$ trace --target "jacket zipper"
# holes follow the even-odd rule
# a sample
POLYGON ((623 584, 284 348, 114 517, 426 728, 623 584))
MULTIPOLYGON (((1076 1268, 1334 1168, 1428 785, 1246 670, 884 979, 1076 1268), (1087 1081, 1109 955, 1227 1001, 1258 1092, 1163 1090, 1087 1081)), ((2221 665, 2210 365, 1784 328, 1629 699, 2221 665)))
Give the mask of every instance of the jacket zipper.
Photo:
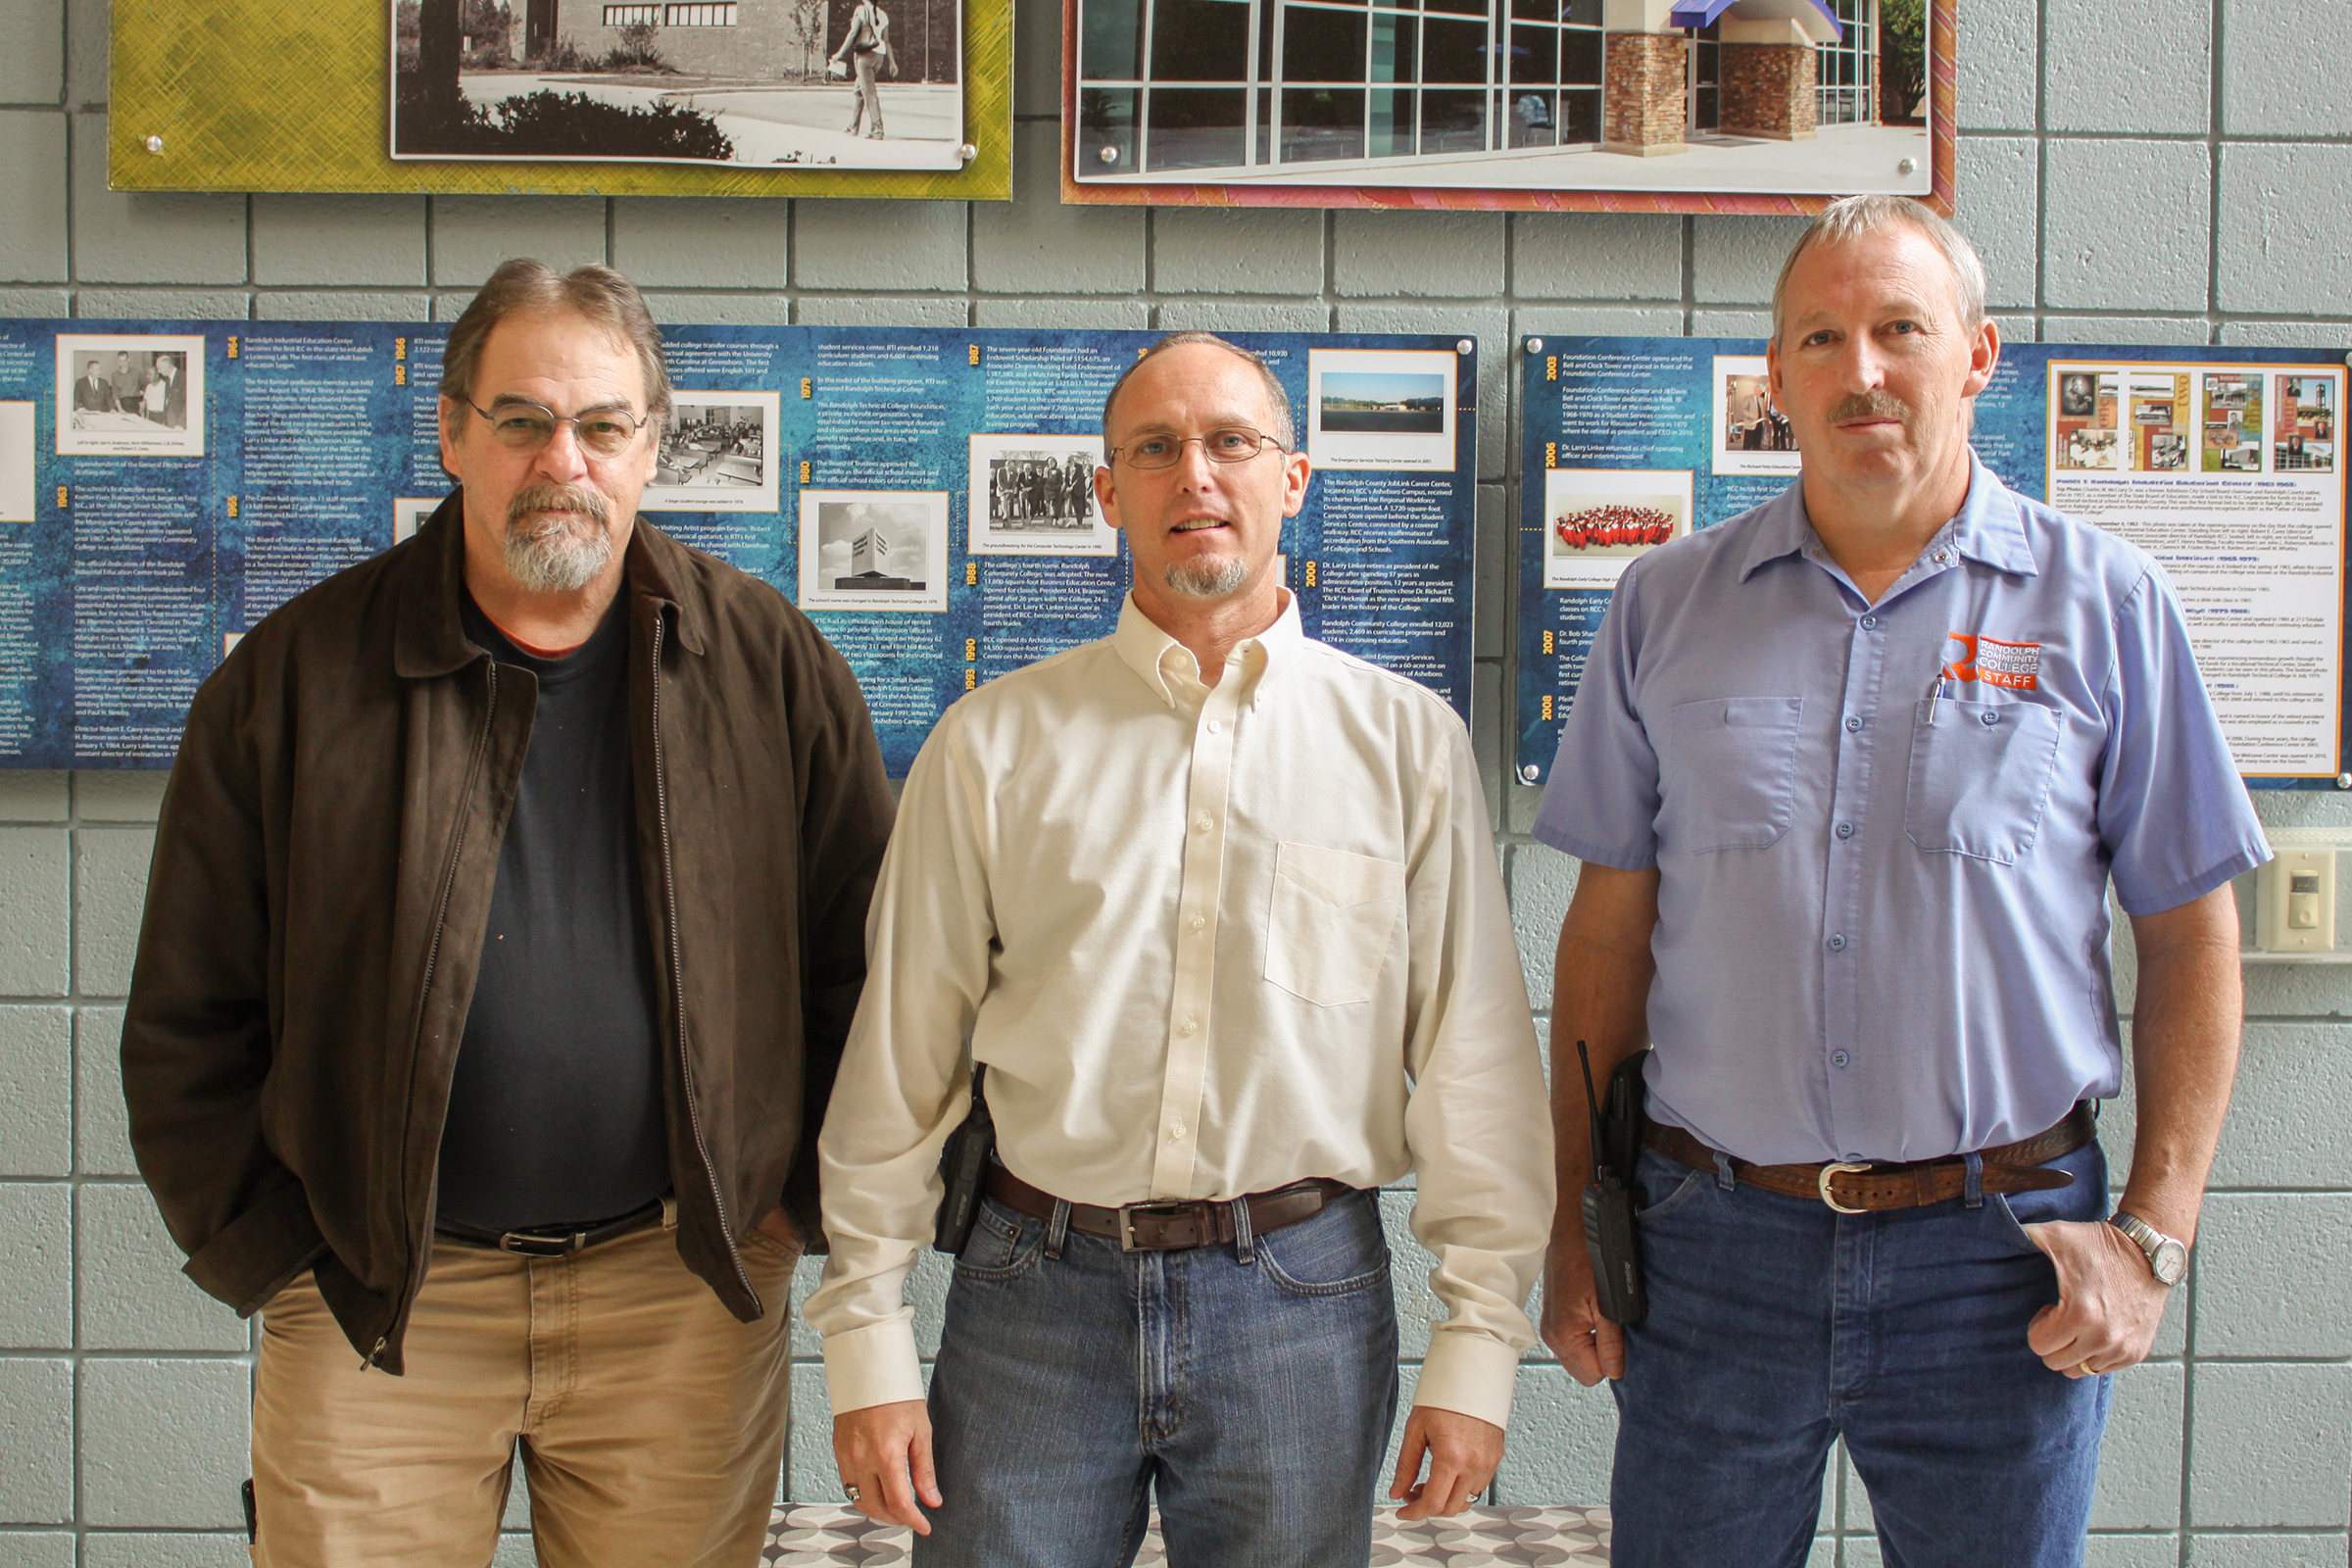
MULTIPOLYGON (((498 698, 497 664, 495 659, 487 661, 487 693, 484 716, 468 765, 460 806, 460 814, 444 875, 419 994, 416 1027, 412 1049, 412 1073, 407 1104, 413 1118, 416 1063, 420 1056, 426 1005, 437 969, 438 953, 445 927, 448 908, 466 838, 465 803, 470 800, 493 728, 498 698)), ((408 1212, 407 1165, 406 1160, 410 1124, 404 1121, 401 1149, 401 1211, 405 1223, 408 1212)), ((400 1308, 396 1308, 395 1323, 422 1280, 413 1255, 400 1308)), ((378 1366, 388 1344, 388 1333, 378 1339, 363 1362, 363 1368, 378 1366)))
POLYGON ((651 705, 658 827, 662 855, 662 888, 666 915, 672 998, 683 1087, 696 1148, 708 1179, 720 1223, 721 1238, 737 1277, 757 1312, 764 1313, 764 1305, 743 1267, 724 1198, 707 1143, 700 1115, 686 1032, 675 884, 666 803, 666 778, 660 719, 661 664, 666 620, 657 609, 652 640, 652 696, 651 705))

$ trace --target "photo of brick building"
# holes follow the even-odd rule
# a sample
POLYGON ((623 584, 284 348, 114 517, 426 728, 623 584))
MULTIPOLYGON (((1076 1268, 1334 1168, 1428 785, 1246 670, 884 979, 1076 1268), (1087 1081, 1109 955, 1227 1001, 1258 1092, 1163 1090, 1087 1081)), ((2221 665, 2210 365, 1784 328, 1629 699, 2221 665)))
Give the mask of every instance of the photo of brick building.
POLYGON ((1082 183, 1177 181, 1583 189, 1927 193, 1930 187, 1928 131, 1881 86, 1886 49, 1907 50, 1913 75, 1924 81, 1924 7, 1902 0, 1080 0, 1074 63, 1077 106, 1072 173, 1082 183))

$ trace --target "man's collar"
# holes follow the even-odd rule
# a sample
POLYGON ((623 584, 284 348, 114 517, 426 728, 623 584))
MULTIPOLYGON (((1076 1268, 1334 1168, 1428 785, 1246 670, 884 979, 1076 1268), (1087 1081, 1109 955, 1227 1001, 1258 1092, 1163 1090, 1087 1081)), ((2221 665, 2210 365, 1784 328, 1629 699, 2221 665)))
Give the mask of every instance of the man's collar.
MULTIPOLYGON (((1199 671, 1191 653, 1140 610, 1131 591, 1125 600, 1110 643, 1122 662, 1170 708, 1176 707, 1176 697, 1167 680, 1166 662, 1173 659, 1179 670, 1199 671)), ((1269 684, 1299 656, 1305 641, 1297 599, 1287 588, 1279 590, 1283 606, 1274 623, 1237 647, 1243 665, 1238 672, 1229 664, 1227 678, 1238 676, 1250 682, 1248 700, 1253 709, 1269 684)))
MULTIPOLYGON (((402 678, 418 679, 450 674, 484 656, 464 630, 460 609, 464 579, 465 542, 462 488, 453 492, 418 529, 408 557, 397 569, 399 609, 395 637, 395 670, 402 678)), ((652 527, 640 514, 626 549, 622 593, 652 601, 654 613, 671 612, 674 639, 689 652, 700 655, 707 649, 702 624, 709 612, 690 570, 683 547, 652 527)))
MULTIPOLYGON (((2030 576, 2038 574, 2015 495, 1970 449, 1971 482, 1960 512, 1940 534, 1960 555, 2007 573, 2030 576)), ((1806 550, 1819 538, 1805 511, 1801 476, 1766 506, 1751 534, 1739 577, 1743 582, 1767 563, 1806 550)))

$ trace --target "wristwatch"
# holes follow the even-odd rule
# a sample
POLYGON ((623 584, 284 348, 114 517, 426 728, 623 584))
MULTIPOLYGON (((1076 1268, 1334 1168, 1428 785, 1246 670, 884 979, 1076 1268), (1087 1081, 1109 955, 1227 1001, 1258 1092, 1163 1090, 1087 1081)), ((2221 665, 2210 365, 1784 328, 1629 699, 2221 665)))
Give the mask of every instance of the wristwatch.
POLYGON ((2108 1220, 2141 1250, 2146 1256, 2151 1272, 2160 1283, 2168 1287, 2178 1284, 2186 1275, 2187 1250, 2183 1243, 2160 1232, 2129 1213, 2119 1210, 2108 1220))

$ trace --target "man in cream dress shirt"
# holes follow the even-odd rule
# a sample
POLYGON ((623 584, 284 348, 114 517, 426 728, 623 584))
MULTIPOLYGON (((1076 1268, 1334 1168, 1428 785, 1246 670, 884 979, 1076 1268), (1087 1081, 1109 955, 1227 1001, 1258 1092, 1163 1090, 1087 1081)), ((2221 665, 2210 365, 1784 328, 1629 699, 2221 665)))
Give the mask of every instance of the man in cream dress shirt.
POLYGON ((1367 1561, 1371 1504, 1397 1396, 1396 1323, 1374 1188, 1415 1173, 1414 1233, 1440 1260, 1430 1279, 1440 1302, 1391 1490, 1413 1518, 1460 1510, 1495 1470, 1553 1199, 1544 1081, 1468 734, 1428 690, 1308 639, 1274 564, 1282 521, 1303 506, 1309 476, 1279 383, 1255 357, 1204 333, 1157 343, 1110 394, 1097 495, 1133 551, 1135 585, 1115 634, 993 682, 950 710, 913 765, 868 924, 869 977, 819 1147, 829 1265, 807 1315, 822 1334, 842 1480, 868 1515, 912 1526, 920 1564, 1091 1568, 1132 1560, 1154 1499, 1176 1568, 1336 1568, 1367 1561), (904 1281, 934 1223, 939 1149, 970 1102, 966 1037, 996 1121, 1002 1164, 957 1265, 927 1407, 904 1281))

